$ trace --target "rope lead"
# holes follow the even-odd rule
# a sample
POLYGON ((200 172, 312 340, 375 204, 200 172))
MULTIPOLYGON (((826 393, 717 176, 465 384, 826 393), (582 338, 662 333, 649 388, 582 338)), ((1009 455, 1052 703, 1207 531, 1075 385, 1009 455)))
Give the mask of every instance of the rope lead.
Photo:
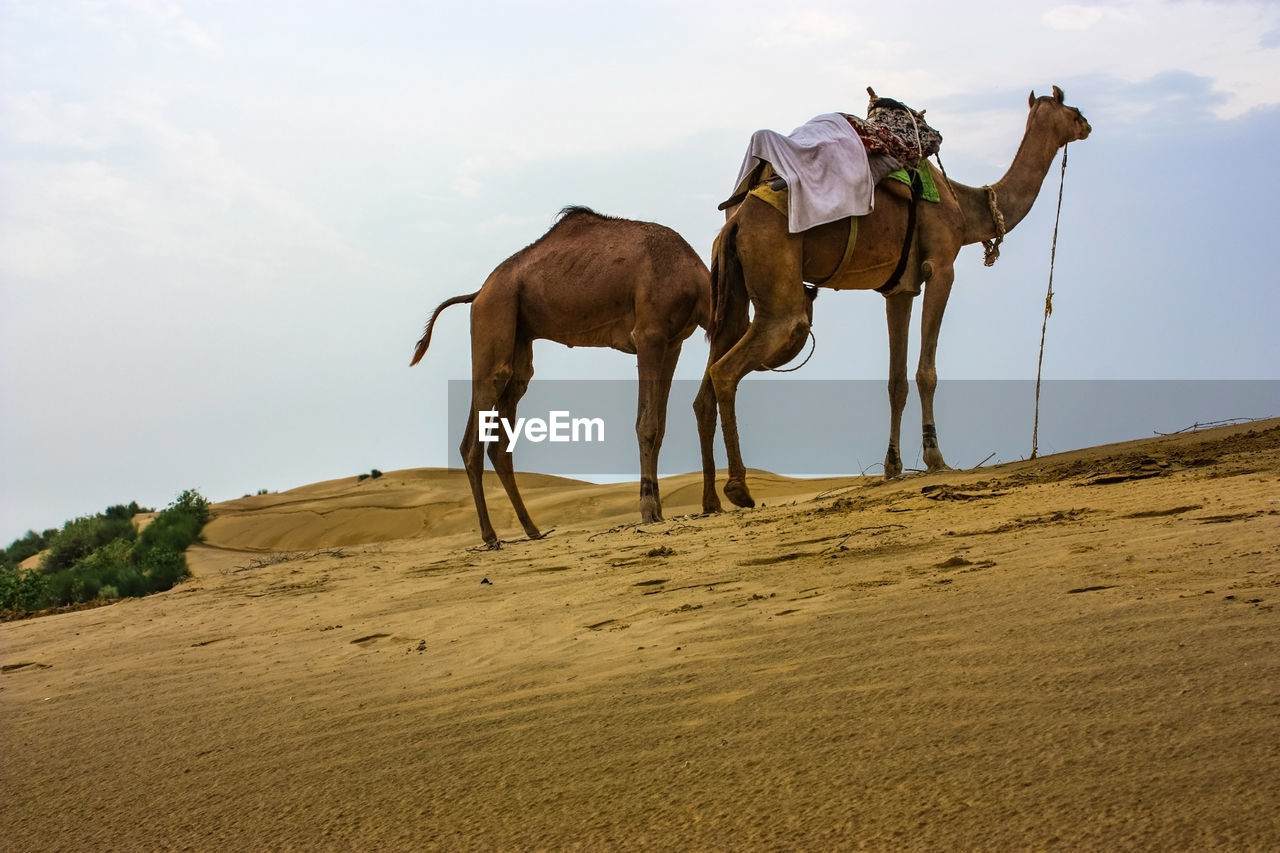
POLYGON ((1038 428, 1042 365, 1047 321, 1052 313, 1053 279, 1058 233, 1067 159, 1067 146, 1064 144, 1061 164, 1060 183, 1051 248, 1050 266, 1039 352, 1035 393, 1035 404, 1032 443, 1030 459, 1036 459, 1038 451, 1038 428))

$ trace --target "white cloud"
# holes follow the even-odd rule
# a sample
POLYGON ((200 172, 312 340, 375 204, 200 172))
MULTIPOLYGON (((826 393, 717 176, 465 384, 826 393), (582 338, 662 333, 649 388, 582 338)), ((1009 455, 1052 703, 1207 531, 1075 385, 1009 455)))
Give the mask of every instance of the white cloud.
POLYGON ((195 270, 215 267, 235 271, 234 279, 261 280, 293 250, 314 253, 331 264, 352 264, 355 256, 342 237, 313 210, 226 154, 211 133, 184 129, 167 116, 164 101, 147 95, 123 96, 118 104, 71 105, 40 94, 9 99, 17 106, 12 134, 26 145, 41 147, 44 157, 6 162, 10 209, 21 211, 21 238, 8 237, 0 247, 0 267, 8 274, 52 278, 104 272, 109 258, 148 259, 195 270))
POLYGON ((756 43, 763 47, 775 47, 779 45, 794 46, 803 46, 842 39, 850 35, 851 27, 845 19, 820 11, 810 10, 790 14, 784 17, 772 20, 762 27, 756 43))
POLYGON ((199 24, 188 15, 181 4, 172 0, 109 0, 89 4, 93 10, 92 19, 107 27, 122 27, 126 33, 140 25, 149 26, 165 40, 212 54, 218 52, 219 46, 216 40, 199 24))
POLYGON ((1114 10, 1098 6, 1065 5, 1051 8, 1041 16, 1045 25, 1053 29, 1064 30, 1085 30, 1094 26, 1106 18, 1117 14, 1114 10))
POLYGON ((1053 7, 1041 16, 1041 22, 1051 34, 1043 40, 1028 40, 1028 44, 1043 51, 1042 65, 1054 62, 1060 66, 1137 82, 1174 70, 1207 78, 1225 98, 1215 111, 1220 118, 1233 118, 1257 106, 1280 103, 1280 50, 1266 45, 1264 35, 1280 25, 1280 8, 1273 3, 1255 2, 1222 3, 1203 0, 1170 3, 1165 0, 1131 0, 1121 3, 1094 6, 1066 5, 1053 7))
POLYGON ((502 213, 480 222, 477 228, 482 232, 505 231, 526 231, 546 226, 546 216, 518 216, 502 213))
POLYGON ((17 227, 3 229, 0 233, 0 277, 11 281, 25 279, 40 281, 60 280, 79 271, 84 265, 75 239, 71 232, 44 228, 17 227))

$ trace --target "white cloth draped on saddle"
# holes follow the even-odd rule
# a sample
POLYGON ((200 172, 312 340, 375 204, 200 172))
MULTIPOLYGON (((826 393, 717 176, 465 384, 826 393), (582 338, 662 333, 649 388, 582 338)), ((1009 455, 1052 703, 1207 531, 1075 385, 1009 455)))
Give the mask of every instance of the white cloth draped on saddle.
POLYGON ((769 162, 777 174, 785 180, 790 191, 788 223, 790 233, 797 233, 822 224, 847 217, 867 215, 873 207, 874 180, 862 142, 847 120, 837 112, 815 117, 786 136, 770 130, 759 130, 753 134, 735 186, 734 194, 752 189, 745 185, 760 161, 769 162))

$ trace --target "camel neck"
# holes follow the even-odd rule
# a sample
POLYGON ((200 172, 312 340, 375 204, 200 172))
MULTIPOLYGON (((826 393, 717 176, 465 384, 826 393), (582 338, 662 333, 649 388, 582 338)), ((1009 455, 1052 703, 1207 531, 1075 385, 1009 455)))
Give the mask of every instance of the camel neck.
MULTIPOLYGON (((1005 231, 1010 231, 1025 218, 1035 201, 1060 146, 1050 134, 1037 131, 1031 116, 1028 127, 1012 163, 1004 175, 992 185, 1000 211, 1003 215, 1005 231)), ((996 227, 991 214, 987 190, 953 182, 953 189, 965 216, 966 228, 963 243, 967 245, 996 237, 996 227)))

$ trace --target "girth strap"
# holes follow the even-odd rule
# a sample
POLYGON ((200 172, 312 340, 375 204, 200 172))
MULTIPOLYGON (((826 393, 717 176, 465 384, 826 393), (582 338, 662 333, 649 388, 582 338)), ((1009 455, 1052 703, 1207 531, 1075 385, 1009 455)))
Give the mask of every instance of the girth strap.
POLYGON ((875 289, 880 293, 886 295, 897 287, 906 268, 910 249, 913 241, 917 215, 917 207, 923 193, 923 184, 918 170, 911 170, 911 198, 908 205, 908 213, 906 230, 902 248, 898 262, 885 284, 875 289))

